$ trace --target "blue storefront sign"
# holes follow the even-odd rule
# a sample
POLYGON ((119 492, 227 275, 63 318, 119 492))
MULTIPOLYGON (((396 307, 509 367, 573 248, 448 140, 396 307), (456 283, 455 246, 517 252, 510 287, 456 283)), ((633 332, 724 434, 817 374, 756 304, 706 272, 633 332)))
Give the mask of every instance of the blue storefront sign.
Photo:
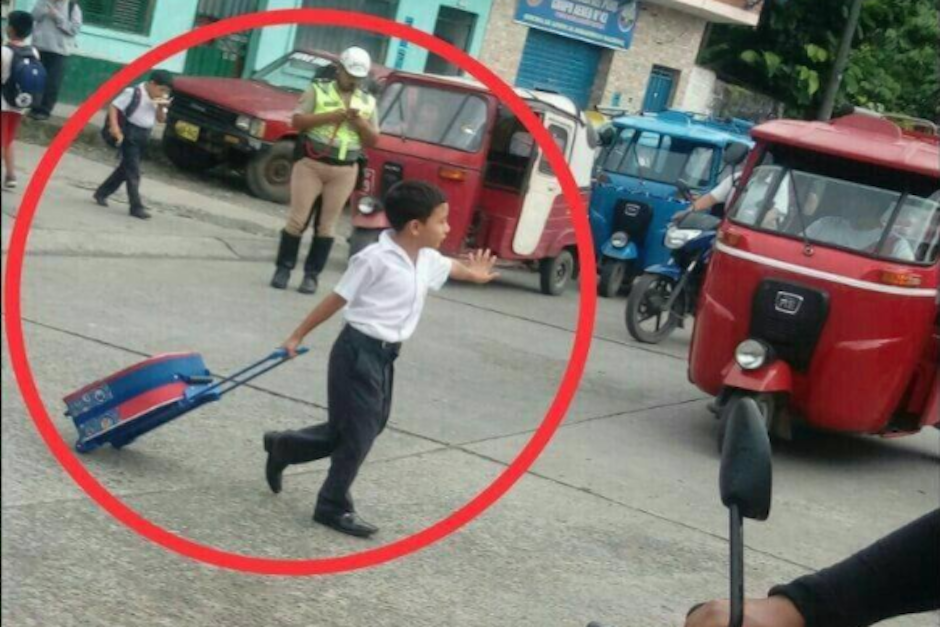
POLYGON ((519 0, 515 17, 516 21, 531 27, 544 30, 597 45, 617 49, 628 49, 631 44, 639 10, 638 0, 519 0))

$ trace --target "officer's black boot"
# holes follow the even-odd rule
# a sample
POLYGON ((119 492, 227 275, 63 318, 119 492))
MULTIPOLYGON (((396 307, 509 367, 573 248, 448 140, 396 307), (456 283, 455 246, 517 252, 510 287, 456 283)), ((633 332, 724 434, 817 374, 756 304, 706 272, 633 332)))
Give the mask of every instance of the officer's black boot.
POLYGON ((271 281, 271 286, 277 289, 286 289, 289 282, 291 271, 296 265, 301 239, 300 237, 294 236, 287 232, 282 230, 281 237, 276 262, 277 267, 274 275, 271 281))
POLYGON ((335 238, 315 237, 312 244, 304 265, 304 278, 298 291, 305 294, 312 294, 316 292, 318 285, 318 279, 319 275, 325 267, 335 238))

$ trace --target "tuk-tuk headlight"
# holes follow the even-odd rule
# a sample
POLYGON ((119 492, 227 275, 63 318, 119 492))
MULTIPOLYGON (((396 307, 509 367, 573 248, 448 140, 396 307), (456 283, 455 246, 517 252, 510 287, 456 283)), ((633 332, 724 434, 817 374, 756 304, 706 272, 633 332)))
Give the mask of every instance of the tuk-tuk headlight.
POLYGON ((665 236, 664 243, 665 247, 672 250, 679 249, 689 242, 703 234, 701 230, 693 229, 683 229, 673 226, 668 228, 665 236))
POLYGON ((624 248, 627 246, 629 239, 627 233, 623 232, 617 232, 612 235, 610 240, 611 244, 614 248, 624 248))
POLYGON ((371 215, 380 209, 378 201, 374 198, 370 196, 365 196, 359 200, 357 207, 359 212, 364 215, 371 215))
POLYGON ((236 128, 248 132, 251 127, 252 117, 245 115, 241 115, 237 117, 235 124, 236 128))
POLYGON ((743 370, 750 371, 759 369, 765 365, 769 360, 771 356, 771 350, 766 344, 760 341, 752 339, 748 339, 740 343, 735 351, 735 361, 743 370))

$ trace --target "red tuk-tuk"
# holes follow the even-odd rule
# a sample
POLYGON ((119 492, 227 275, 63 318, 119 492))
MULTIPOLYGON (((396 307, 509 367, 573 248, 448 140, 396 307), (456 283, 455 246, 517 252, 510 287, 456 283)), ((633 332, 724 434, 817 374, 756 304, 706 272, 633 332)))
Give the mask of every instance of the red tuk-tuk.
POLYGON ((887 119, 855 114, 828 123, 777 121, 761 125, 751 132, 757 143, 720 231, 700 300, 689 358, 689 379, 702 390, 717 397, 719 424, 724 425, 738 398, 755 398, 773 435, 788 438, 795 423, 824 430, 885 435, 911 433, 940 421, 938 282, 940 278, 940 151, 936 137, 905 132, 887 119))
MULTIPOLYGON (((548 163, 521 122, 482 83, 460 78, 399 72, 389 75, 379 105, 380 138, 377 145, 367 151, 368 162, 362 188, 351 201, 353 232, 350 243, 351 255, 374 241, 389 224, 381 206, 381 198, 391 185, 403 179, 418 179, 435 183, 446 193, 450 207, 450 235, 441 248, 446 255, 459 255, 473 248, 489 248, 503 261, 520 262, 540 271, 542 292, 559 295, 576 271, 576 241, 569 206, 548 163)), ((560 146, 587 201, 597 135, 583 113, 566 97, 553 93, 519 89, 515 90, 541 118, 560 146)))

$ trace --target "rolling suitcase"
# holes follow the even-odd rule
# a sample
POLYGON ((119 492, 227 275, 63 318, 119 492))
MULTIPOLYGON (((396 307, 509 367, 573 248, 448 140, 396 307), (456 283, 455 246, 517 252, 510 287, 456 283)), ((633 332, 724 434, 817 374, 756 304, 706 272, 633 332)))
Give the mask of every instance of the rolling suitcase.
MULTIPOLYGON (((64 398, 67 408, 66 413, 73 421, 78 432, 75 450, 85 454, 107 443, 119 449, 145 434, 207 403, 216 401, 226 394, 284 363, 289 357, 284 349, 278 349, 263 359, 252 364, 230 376, 219 380, 213 376, 198 353, 178 353, 159 355, 129 367, 71 393, 64 398)), ((297 354, 305 353, 309 349, 301 348, 297 354)))

